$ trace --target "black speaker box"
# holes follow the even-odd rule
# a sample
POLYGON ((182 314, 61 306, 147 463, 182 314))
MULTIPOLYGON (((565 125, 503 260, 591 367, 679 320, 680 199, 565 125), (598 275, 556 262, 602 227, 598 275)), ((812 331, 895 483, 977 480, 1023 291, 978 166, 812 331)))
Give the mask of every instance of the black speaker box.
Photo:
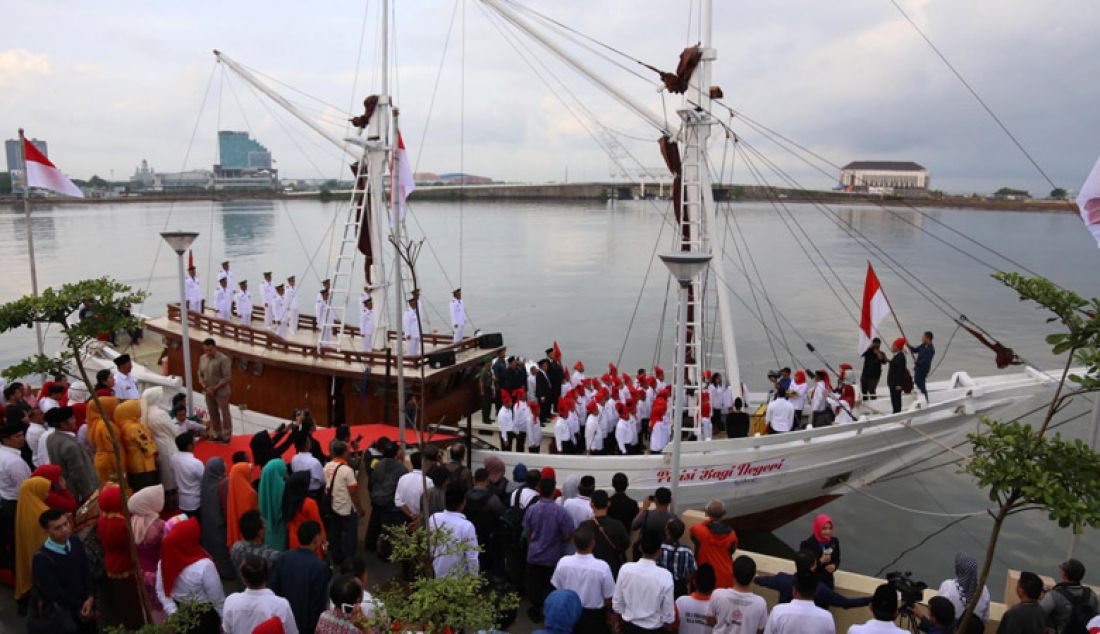
POLYGON ((428 366, 435 369, 451 366, 456 363, 456 357, 454 351, 440 351, 442 352, 428 353, 428 366))
POLYGON ((503 337, 501 333, 487 333, 479 336, 478 341, 478 345, 479 349, 489 349, 501 347, 503 346, 503 337))

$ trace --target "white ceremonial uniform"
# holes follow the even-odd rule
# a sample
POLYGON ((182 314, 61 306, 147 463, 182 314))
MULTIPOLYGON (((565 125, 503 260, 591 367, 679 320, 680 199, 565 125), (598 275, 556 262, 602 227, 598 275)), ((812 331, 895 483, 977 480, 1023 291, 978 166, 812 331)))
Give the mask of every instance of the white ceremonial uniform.
POLYGON ((25 445, 32 451, 32 461, 35 466, 41 466, 40 457, 38 451, 39 440, 44 435, 47 430, 46 426, 40 423, 31 422, 27 426, 25 433, 25 445))
MULTIPOLYGON (((319 297, 316 302, 315 309, 315 313, 317 326, 320 332, 321 342, 327 344, 332 342, 332 338, 334 319, 333 310, 324 299, 319 297)), ((288 314, 288 322, 289 320, 289 312, 288 314)))
POLYGON ((542 430, 538 418, 534 416, 530 408, 526 402, 520 402, 515 405, 514 410, 514 415, 515 425, 517 430, 524 430, 526 433, 526 447, 537 447, 541 446, 542 438, 542 430))
POLYGON ((360 312, 359 326, 361 335, 361 341, 362 351, 369 352, 372 348, 373 333, 375 326, 373 309, 361 307, 360 312))
POLYGON ((288 284, 284 290, 287 315, 286 319, 289 334, 296 333, 298 325, 298 320, 300 308, 299 299, 299 291, 297 286, 288 284))
POLYGON ((502 442, 507 442, 508 436, 515 433, 515 429, 513 421, 513 410, 509 407, 502 407, 498 410, 497 417, 498 428, 501 435, 502 442))
POLYGON ((428 524, 431 530, 447 528, 455 545, 461 544, 465 546, 461 553, 453 553, 456 548, 448 544, 442 545, 438 544, 433 547, 433 567, 436 579, 467 572, 475 574, 479 573, 478 550, 478 541, 474 525, 460 512, 445 511, 431 514, 428 524), (450 554, 444 551, 444 546, 454 554, 450 554))
POLYGON ((232 289, 234 286, 234 280, 232 272, 224 269, 219 269, 217 273, 217 281, 220 286, 220 279, 227 279, 227 287, 232 289))
POLYGON ((585 377, 584 373, 578 370, 573 370, 571 377, 571 383, 574 385, 578 385, 584 381, 585 377))
POLYGON ((556 589, 574 591, 580 599, 582 607, 586 609, 603 609, 606 601, 614 596, 615 584, 609 565, 604 561, 596 558, 591 554, 575 554, 560 558, 555 567, 550 583, 556 589))
POLYGON ((580 434, 580 419, 577 413, 574 411, 567 414, 566 419, 572 439, 576 442, 579 438, 580 434))
POLYGON ((131 374, 126 374, 116 371, 114 373, 115 385, 113 389, 114 396, 121 400, 140 399, 141 395, 136 385, 136 381, 131 374))
POLYGON ((765 634, 835 634, 835 624, 831 613, 814 605, 813 601, 798 599, 793 599, 790 603, 776 605, 769 616, 765 628, 765 634))
POLYGON ((603 450, 603 442, 604 436, 600 424, 599 416, 595 414, 588 414, 585 424, 585 437, 586 447, 589 452, 599 452, 603 450))
POLYGON ((627 453, 629 446, 634 443, 634 432, 633 425, 630 419, 621 419, 616 423, 615 434, 615 439, 618 445, 620 452, 624 454, 627 453))
POLYGON ((808 387, 807 381, 800 384, 792 382, 790 386, 790 390, 795 391, 796 395, 787 397, 792 404, 794 410, 799 411, 804 410, 805 406, 805 398, 808 387))
POLYGON ((249 291, 245 290, 241 290, 236 293, 236 313, 240 319, 241 326, 250 326, 252 319, 253 305, 251 296, 249 291))
POLYGON ((555 443, 558 453, 564 453, 564 443, 572 441, 572 436, 569 427, 568 421, 560 416, 556 416, 554 420, 554 435, 555 443))
POLYGON ((618 414, 615 408, 615 401, 608 399, 604 404, 601 409, 600 417, 601 421, 601 429, 604 435, 607 436, 614 434, 618 419, 618 414))
POLYGON ((795 409, 792 403, 788 399, 778 398, 769 403, 765 413, 765 420, 776 432, 787 432, 791 431, 793 423, 795 409))
POLYGON ((265 309, 264 316, 264 327, 270 329, 273 323, 273 310, 272 306, 274 297, 277 293, 274 284, 270 281, 264 280, 261 284, 261 298, 265 309))
POLYGON ((187 301, 189 311, 201 312, 203 297, 200 283, 196 277, 188 276, 185 280, 185 297, 187 301))
POLYGON ((286 309, 285 296, 280 295, 276 292, 271 301, 270 305, 273 323, 275 326, 276 335, 282 338, 287 338, 286 309))
POLYGON ((450 312, 453 331, 453 342, 457 343, 463 339, 464 335, 464 330, 466 319, 466 313, 462 299, 452 299, 450 305, 450 312))
POLYGON ((231 317, 231 303, 232 305, 231 293, 228 288, 224 288, 220 286, 215 291, 214 302, 214 306, 217 318, 228 321, 231 317))
POLYGON ((404 334, 406 345, 406 353, 412 355, 421 355, 421 333, 416 310, 412 308, 409 308, 404 312, 402 321, 404 334))
POLYGON ((699 421, 700 433, 700 440, 705 441, 709 441, 713 439, 713 423, 711 417, 701 417, 699 421))
POLYGON ((650 436, 650 449, 652 453, 661 453, 669 442, 669 424, 664 418, 652 425, 650 436))

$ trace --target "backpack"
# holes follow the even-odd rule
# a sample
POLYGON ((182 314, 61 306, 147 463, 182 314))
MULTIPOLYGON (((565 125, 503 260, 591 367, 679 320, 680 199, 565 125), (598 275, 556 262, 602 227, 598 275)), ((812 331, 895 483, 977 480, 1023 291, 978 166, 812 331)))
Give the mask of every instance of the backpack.
POLYGON ((1068 601, 1071 607, 1070 617, 1066 625, 1061 629, 1060 634, 1084 634, 1088 632, 1087 625, 1090 620, 1097 615, 1097 611, 1092 607, 1093 593, 1090 588, 1082 586, 1070 586, 1058 584, 1052 589, 1057 592, 1068 601), (1077 593, 1069 591, 1071 587, 1081 587, 1081 592, 1077 593))
POLYGON ((526 511, 538 501, 538 496, 535 497, 524 506, 520 505, 521 491, 528 487, 522 487, 515 492, 514 501, 503 513, 493 532, 493 540, 510 548, 516 547, 523 544, 523 521, 526 511))

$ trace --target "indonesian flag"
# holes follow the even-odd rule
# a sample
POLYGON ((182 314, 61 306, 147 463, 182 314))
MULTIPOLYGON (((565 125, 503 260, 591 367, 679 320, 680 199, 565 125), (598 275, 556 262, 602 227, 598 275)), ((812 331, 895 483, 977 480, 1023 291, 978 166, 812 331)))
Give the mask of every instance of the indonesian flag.
POLYGON ((861 355, 870 345, 873 339, 879 336, 878 327, 881 322, 891 311, 884 292, 871 264, 868 262, 863 298, 858 351, 861 355))
POLYGON ((394 210, 395 220, 405 220, 405 204, 406 200, 416 187, 411 164, 401 135, 399 130, 398 135, 398 146, 396 154, 396 192, 390 192, 394 200, 394 210))
POLYGON ((23 138, 26 180, 28 187, 35 187, 74 197, 84 198, 83 192, 74 184, 29 141, 23 138))
POLYGON ((1081 216, 1089 230, 1100 247, 1100 160, 1099 158, 1082 187, 1077 202, 1081 216))

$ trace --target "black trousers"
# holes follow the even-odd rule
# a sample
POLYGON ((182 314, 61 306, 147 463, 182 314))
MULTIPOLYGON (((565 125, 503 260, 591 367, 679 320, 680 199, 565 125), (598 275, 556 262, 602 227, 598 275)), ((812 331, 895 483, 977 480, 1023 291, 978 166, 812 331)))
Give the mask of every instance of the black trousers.
POLYGON ((514 450, 517 452, 523 453, 525 450, 526 433, 516 433, 513 434, 515 446, 514 450))
POLYGON ((591 609, 584 608, 581 616, 574 628, 574 632, 582 632, 586 634, 610 634, 611 630, 607 621, 607 608, 591 609))
POLYGON ((491 416, 493 401, 493 399, 490 392, 485 394, 481 395, 481 415, 483 424, 489 424, 491 421, 491 416))
POLYGON ((726 432, 726 414, 724 410, 715 408, 712 412, 712 423, 713 433, 716 438, 718 434, 726 432))
POLYGON ((860 382, 862 394, 864 400, 874 400, 877 398, 876 394, 877 388, 881 375, 861 375, 860 382))
POLYGON ((893 413, 897 413, 901 411, 902 407, 902 391, 896 386, 887 386, 889 387, 892 409, 893 413))
POLYGON ((543 604, 548 594, 552 591, 551 580, 555 566, 550 566, 535 564, 528 562, 526 568, 528 599, 532 607, 540 616, 542 613, 543 604))
POLYGON ((666 631, 662 628, 648 629, 637 626, 632 623, 624 621, 621 630, 622 634, 641 634, 653 632, 661 632, 666 631))
POLYGON ((511 432, 503 433, 502 431, 501 436, 501 449, 504 451, 512 451, 513 443, 514 437, 515 439, 515 434, 511 432))

